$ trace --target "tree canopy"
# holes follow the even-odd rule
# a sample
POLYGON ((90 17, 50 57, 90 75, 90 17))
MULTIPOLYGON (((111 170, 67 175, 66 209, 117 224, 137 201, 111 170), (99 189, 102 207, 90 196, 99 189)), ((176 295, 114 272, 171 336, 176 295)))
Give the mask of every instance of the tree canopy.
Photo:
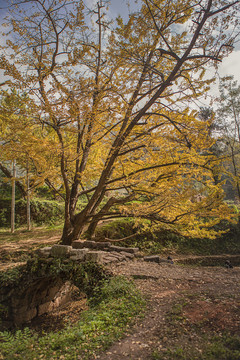
MULTIPOLYGON (((213 78, 207 78, 205 74, 208 67, 214 66, 232 51, 239 28, 237 13, 240 1, 217 0, 142 0, 140 9, 130 14, 126 22, 120 17, 112 21, 103 0, 98 2, 89 10, 82 1, 68 0, 22 0, 13 2, 6 27, 6 46, 1 46, 0 66, 6 77, 3 88, 11 96, 10 90, 19 95, 24 103, 26 125, 18 114, 14 115, 14 132, 25 132, 19 143, 19 150, 28 147, 28 156, 35 160, 36 171, 44 177, 52 187, 60 191, 65 200, 65 222, 62 238, 63 244, 69 244, 80 236, 87 225, 89 237, 93 234, 96 226, 100 220, 124 216, 150 220, 155 223, 179 226, 182 230, 199 236, 212 234, 210 228, 222 219, 231 217, 230 210, 222 201, 222 189, 213 180, 212 164, 217 160, 210 150, 214 140, 208 133, 212 119, 202 120, 193 104, 208 91, 213 78), (86 206, 79 211, 78 202, 87 198, 86 206)), ((5 113, 1 121, 9 126, 9 116, 5 113)))

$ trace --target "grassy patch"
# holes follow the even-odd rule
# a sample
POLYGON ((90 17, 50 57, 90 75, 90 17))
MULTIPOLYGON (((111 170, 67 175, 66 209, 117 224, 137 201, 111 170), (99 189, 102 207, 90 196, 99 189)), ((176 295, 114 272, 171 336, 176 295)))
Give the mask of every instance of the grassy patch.
POLYGON ((140 295, 134 287, 133 283, 129 282, 122 277, 115 277, 107 281, 103 282, 101 286, 97 287, 94 294, 89 301, 90 305, 90 309, 83 313, 80 317, 79 321, 72 326, 68 323, 64 330, 55 333, 53 332, 46 335, 39 336, 27 328, 22 331, 19 330, 14 334, 7 332, 0 333, 0 339, 2 340, 0 344, 0 359, 10 360, 15 359, 67 359, 71 360, 76 359, 92 359, 96 354, 110 346, 112 342, 121 337, 124 332, 130 325, 135 317, 142 311, 144 303, 140 295))
POLYGON ((180 346, 173 349, 168 349, 167 351, 161 352, 154 350, 152 353, 151 360, 240 360, 240 337, 226 334, 222 336, 216 336, 211 338, 205 339, 207 344, 200 348, 195 346, 188 349, 180 346))

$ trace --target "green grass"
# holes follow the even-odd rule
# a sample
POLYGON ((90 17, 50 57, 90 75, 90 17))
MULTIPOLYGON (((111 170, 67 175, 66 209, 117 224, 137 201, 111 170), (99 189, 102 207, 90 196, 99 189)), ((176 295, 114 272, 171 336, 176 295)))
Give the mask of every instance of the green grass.
POLYGON ((40 336, 26 328, 23 331, 19 330, 14 334, 7 332, 0 333, 0 359, 8 360, 17 359, 31 360, 38 359, 93 359, 96 354, 106 349, 116 340, 120 338, 134 320, 136 316, 140 314, 144 307, 144 302, 137 290, 134 287, 133 283, 128 281, 122 277, 113 277, 110 281, 106 281, 97 288, 94 295, 89 301, 90 305, 90 309, 83 313, 80 317, 79 321, 73 325, 69 324, 62 330, 55 333, 53 332, 40 336))
POLYGON ((151 360, 240 360, 240 340, 239 336, 226 334, 222 336, 215 336, 207 339, 206 341, 207 345, 201 347, 201 349, 193 347, 189 349, 179 346, 174 349, 169 349, 165 352, 160 352, 155 349, 152 353, 151 360))

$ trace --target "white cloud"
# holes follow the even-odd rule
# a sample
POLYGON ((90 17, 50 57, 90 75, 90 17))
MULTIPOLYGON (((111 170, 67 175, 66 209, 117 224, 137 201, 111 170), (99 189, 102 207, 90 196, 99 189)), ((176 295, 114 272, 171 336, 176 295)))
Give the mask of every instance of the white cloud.
POLYGON ((233 75, 235 80, 237 80, 240 84, 240 50, 232 52, 227 58, 225 58, 219 68, 219 73, 221 77, 228 75, 233 75))

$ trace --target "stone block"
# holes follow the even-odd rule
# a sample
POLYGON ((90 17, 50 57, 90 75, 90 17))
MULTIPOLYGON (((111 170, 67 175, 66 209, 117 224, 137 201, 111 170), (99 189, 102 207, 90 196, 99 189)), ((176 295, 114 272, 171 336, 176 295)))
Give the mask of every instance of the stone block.
POLYGON ((105 256, 103 260, 104 263, 109 262, 117 262, 121 261, 121 259, 117 257, 112 255, 112 254, 105 256))
POLYGON ((119 246, 111 245, 109 248, 110 251, 115 251, 120 252, 124 251, 129 253, 136 254, 139 250, 139 248, 131 248, 121 247, 119 246))
POLYGON ((87 240, 83 241, 81 240, 77 240, 72 243, 72 247, 76 249, 81 249, 86 248, 93 249, 97 249, 97 245, 98 243, 94 241, 87 240))
POLYGON ((67 245, 53 245, 51 249, 51 253, 50 251, 51 256, 56 257, 67 257, 69 256, 72 249, 72 247, 67 245))
POLYGON ((161 261, 159 256, 157 255, 153 255, 151 256, 146 256, 144 257, 144 261, 151 262, 161 263, 159 262, 161 261))
POLYGON ((116 263, 117 259, 108 258, 104 258, 103 263, 105 265, 111 264, 111 263, 115 261, 116 263))
POLYGON ((134 254, 127 252, 123 251, 119 253, 125 256, 125 257, 129 259, 133 259, 134 258, 134 254))
POLYGON ((77 240, 72 243, 72 247, 76 249, 81 249, 85 248, 97 250, 106 250, 110 247, 110 243, 108 242, 97 242, 88 240, 84 241, 80 240, 77 240))
POLYGON ((72 247, 74 249, 82 249, 86 247, 85 245, 85 241, 79 240, 75 240, 74 242, 73 240, 72 247))
POLYGON ((85 257, 86 253, 90 250, 85 248, 84 248, 82 249, 72 249, 70 253, 70 260, 77 261, 84 261, 85 259, 85 257))
POLYGON ((85 254, 90 250, 88 249, 84 248, 82 249, 72 249, 70 253, 70 258, 71 260, 74 256, 74 259, 79 260, 83 260, 85 256, 85 254))
POLYGON ((109 249, 111 245, 110 242, 95 242, 95 248, 99 250, 107 250, 109 249))
POLYGON ((102 263, 103 263, 104 257, 105 255, 106 257, 107 252, 101 251, 90 251, 86 253, 85 257, 85 261, 95 262, 102 263))
POLYGON ((97 242, 89 240, 85 240, 87 241, 84 241, 84 247, 86 248, 93 249, 97 249, 97 242))

